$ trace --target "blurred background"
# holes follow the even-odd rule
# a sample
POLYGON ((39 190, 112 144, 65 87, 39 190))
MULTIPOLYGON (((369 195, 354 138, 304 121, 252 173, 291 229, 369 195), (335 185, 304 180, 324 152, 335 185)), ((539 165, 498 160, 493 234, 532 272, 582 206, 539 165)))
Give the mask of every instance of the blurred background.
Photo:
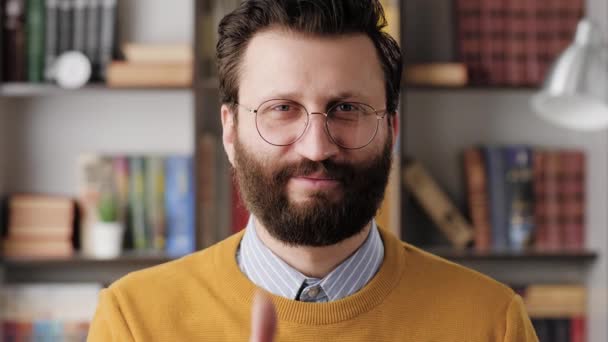
MULTIPOLYGON (((129 272, 171 260, 206 247, 244 228, 248 215, 235 188, 221 142, 217 80, 214 55, 218 21, 241 2, 237 0, 0 0, 0 162, 1 234, 0 285, 3 340, 85 340, 100 289, 129 272)), ((404 240, 453 261, 475 269, 513 287, 523 297, 541 341, 608 341, 608 234, 608 137, 603 116, 585 121, 586 109, 565 100, 564 109, 534 106, 537 96, 559 95, 547 86, 558 68, 552 65, 581 41, 575 32, 581 19, 590 18, 599 37, 599 51, 607 44, 608 4, 602 0, 383 0, 388 23, 386 30, 398 40, 406 56, 400 110, 401 132, 387 194, 376 220, 404 240), (572 124, 552 117, 566 114, 572 124), (575 123, 588 122, 583 130, 575 123)), ((606 105, 608 73, 601 69, 586 87, 600 90, 601 104, 606 105)), ((567 83, 580 84, 573 75, 567 83)))

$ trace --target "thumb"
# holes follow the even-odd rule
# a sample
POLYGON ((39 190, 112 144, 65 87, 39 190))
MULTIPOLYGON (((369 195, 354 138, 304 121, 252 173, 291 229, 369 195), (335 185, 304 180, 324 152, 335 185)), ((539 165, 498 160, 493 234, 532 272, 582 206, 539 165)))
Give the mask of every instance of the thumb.
POLYGON ((250 342, 273 342, 276 330, 276 325, 277 323, 276 314, 273 303, 269 297, 260 291, 255 296, 252 308, 252 334, 250 338, 250 342))

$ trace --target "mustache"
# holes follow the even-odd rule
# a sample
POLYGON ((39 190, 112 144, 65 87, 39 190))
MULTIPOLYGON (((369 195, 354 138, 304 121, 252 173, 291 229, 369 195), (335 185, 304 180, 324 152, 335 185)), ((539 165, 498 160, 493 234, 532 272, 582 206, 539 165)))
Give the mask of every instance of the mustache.
POLYGON ((274 172, 273 177, 277 182, 286 182, 289 178, 296 177, 304 177, 313 174, 319 174, 325 177, 337 180, 342 182, 352 180, 357 170, 351 165, 343 163, 339 163, 329 160, 317 162, 306 159, 299 162, 287 165, 283 167, 278 171, 274 172))

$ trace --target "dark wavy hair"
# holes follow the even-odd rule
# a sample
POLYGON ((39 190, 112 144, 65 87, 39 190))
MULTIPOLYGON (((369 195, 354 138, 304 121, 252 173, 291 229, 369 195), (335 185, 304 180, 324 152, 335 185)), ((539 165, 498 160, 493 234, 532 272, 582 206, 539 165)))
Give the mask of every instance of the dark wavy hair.
POLYGON ((241 3, 238 8, 224 17, 218 27, 219 38, 216 48, 221 103, 231 105, 238 103, 239 83, 239 67, 248 43, 256 32, 271 26, 277 25, 299 32, 322 36, 331 36, 358 33, 366 34, 372 41, 378 53, 384 74, 386 101, 386 108, 389 113, 395 113, 398 107, 402 68, 402 56, 398 43, 389 35, 381 30, 387 25, 383 9, 378 0, 249 0, 241 3))

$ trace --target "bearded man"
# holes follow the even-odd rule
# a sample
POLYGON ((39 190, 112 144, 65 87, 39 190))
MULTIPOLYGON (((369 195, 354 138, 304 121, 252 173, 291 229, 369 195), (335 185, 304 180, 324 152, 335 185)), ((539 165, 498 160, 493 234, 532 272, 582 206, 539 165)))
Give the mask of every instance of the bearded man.
POLYGON ((374 216, 382 200, 391 166, 391 153, 399 128, 397 112, 402 66, 401 52, 396 42, 381 29, 386 25, 381 5, 375 0, 248 0, 220 22, 217 52, 222 107, 223 143, 251 217, 245 230, 207 249, 166 264, 130 274, 103 291, 89 335, 89 341, 317 341, 507 341, 511 342, 538 341, 519 296, 507 287, 477 273, 431 255, 401 241, 375 224, 374 216))

